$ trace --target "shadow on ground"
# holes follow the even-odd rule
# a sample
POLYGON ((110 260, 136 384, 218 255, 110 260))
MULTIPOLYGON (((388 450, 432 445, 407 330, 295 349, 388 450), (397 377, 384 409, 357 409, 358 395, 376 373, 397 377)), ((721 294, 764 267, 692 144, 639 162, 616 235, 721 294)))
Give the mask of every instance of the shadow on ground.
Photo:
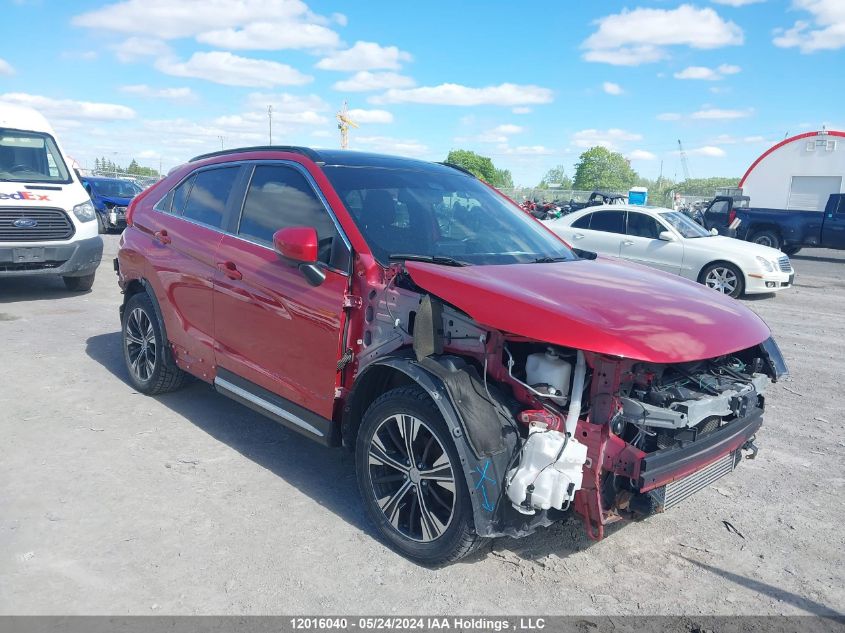
MULTIPOLYGON (((354 458, 346 449, 327 448, 284 427, 219 394, 202 381, 192 381, 181 390, 155 397, 157 400, 211 436, 295 486, 347 522, 375 537, 364 513, 354 474, 354 458)), ((124 383, 129 384, 122 356, 120 332, 112 332, 89 338, 86 343, 86 353, 124 383)))
POLYGON ((0 304, 30 301, 49 300, 76 297, 88 294, 91 291, 68 291, 60 277, 56 275, 31 275, 18 277, 0 278, 0 304))
MULTIPOLYGON (((157 400, 202 430, 306 493, 318 503, 347 522, 378 540, 378 536, 365 515, 355 477, 354 456, 345 449, 324 447, 219 394, 202 381, 193 381, 177 392, 156 396, 157 400)), ((539 560, 549 555, 564 556, 587 549, 593 544, 585 535, 580 519, 570 514, 569 518, 524 539, 502 538, 494 540, 461 562, 472 563, 485 558, 492 551, 494 555, 507 551, 522 559, 539 560)), ((122 355, 120 331, 90 337, 86 343, 86 353, 124 383, 129 385, 122 355)))

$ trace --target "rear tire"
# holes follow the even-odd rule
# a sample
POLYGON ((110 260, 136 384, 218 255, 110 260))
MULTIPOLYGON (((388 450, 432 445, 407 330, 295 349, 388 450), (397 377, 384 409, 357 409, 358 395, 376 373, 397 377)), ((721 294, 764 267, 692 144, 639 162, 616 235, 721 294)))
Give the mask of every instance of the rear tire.
POLYGON ((749 241, 758 244, 779 250, 781 247, 781 238, 774 230, 765 229, 756 232, 749 237, 749 241))
POLYGON ((63 281, 67 289, 71 291, 79 291, 79 292, 91 290, 95 279, 95 272, 89 275, 72 277, 70 276, 63 276, 63 281))
POLYGON ((789 246, 791 247, 783 247, 782 250, 786 255, 791 257, 801 251, 801 247, 789 246))
POLYGON ((435 566, 456 561, 474 551, 485 540, 475 535, 472 504, 464 476, 459 455, 448 428, 437 407, 426 392, 417 386, 405 386, 388 391, 373 402, 364 415, 356 442, 356 465, 358 484, 368 516, 391 547, 410 560, 425 566, 435 566))
POLYGON ((109 232, 105 224, 103 217, 98 213, 96 215, 97 219, 98 229, 98 234, 105 234, 109 232))
POLYGON ((131 383, 139 392, 149 395, 156 395, 174 391, 182 387, 187 377, 186 373, 177 366, 170 353, 154 308, 151 300, 146 293, 142 292, 132 296, 126 303, 123 314, 122 325, 122 337, 123 355, 131 383))
POLYGON ((705 267, 702 271, 699 277, 699 282, 710 288, 734 298, 740 297, 744 291, 744 277, 741 271, 735 265, 725 262, 716 262, 705 267))

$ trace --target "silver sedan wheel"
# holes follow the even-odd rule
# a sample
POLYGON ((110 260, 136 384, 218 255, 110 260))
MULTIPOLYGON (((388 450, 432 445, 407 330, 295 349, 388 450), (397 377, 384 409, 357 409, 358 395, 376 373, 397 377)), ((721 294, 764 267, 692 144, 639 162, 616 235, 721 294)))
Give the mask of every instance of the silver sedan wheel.
POLYGON ((725 267, 715 267, 708 272, 704 281, 706 286, 723 293, 729 295, 733 294, 737 290, 738 278, 734 271, 725 267))
POLYGON ((146 382, 150 379, 155 369, 156 357, 156 341, 152 323, 146 312, 140 308, 134 308, 126 320, 124 331, 124 340, 130 370, 139 381, 146 382))
POLYGON ((385 517, 395 530, 407 538, 420 542, 431 542, 442 536, 452 521, 455 509, 456 492, 454 472, 447 452, 430 427, 414 416, 398 414, 381 421, 371 439, 368 454, 368 474, 374 496, 385 517))

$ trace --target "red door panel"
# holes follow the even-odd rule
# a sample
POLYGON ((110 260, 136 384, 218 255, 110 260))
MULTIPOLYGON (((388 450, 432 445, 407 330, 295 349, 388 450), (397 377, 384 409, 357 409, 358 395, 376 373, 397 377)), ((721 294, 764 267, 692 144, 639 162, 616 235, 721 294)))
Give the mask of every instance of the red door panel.
POLYGON ((217 272, 214 255, 222 237, 221 233, 166 213, 153 212, 136 221, 136 226, 150 236, 151 245, 146 251, 148 269, 146 275, 154 289, 161 308, 169 340, 174 345, 177 358, 189 366, 192 372, 201 377, 210 376, 213 363, 213 281, 217 272))
POLYGON ((326 269, 326 280, 318 287, 311 286, 296 267, 281 260, 273 249, 227 235, 222 238, 217 254, 217 269, 214 304, 217 365, 235 373, 326 418, 332 418, 343 315, 343 299, 348 280, 345 275, 326 269))

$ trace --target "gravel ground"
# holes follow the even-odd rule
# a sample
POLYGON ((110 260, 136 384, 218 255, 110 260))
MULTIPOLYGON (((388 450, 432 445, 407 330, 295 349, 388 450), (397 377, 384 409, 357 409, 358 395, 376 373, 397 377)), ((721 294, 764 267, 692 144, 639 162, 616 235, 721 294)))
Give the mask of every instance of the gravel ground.
POLYGON ((117 307, 120 298, 111 264, 118 238, 110 235, 93 292, 72 295, 53 279, 0 279, 0 337, 2 341, 0 431, 0 614, 419 614, 423 613, 506 614, 792 614, 845 612, 843 432, 840 416, 845 400, 840 379, 845 368, 845 253, 808 250, 794 257, 798 285, 780 295, 745 301, 771 325, 791 368, 792 378, 771 389, 758 458, 664 515, 616 529, 601 543, 590 543, 574 519, 522 540, 501 539, 471 559, 440 570, 422 569, 394 554, 375 538, 360 505, 350 454, 316 445, 198 384, 158 399, 139 395, 127 384, 122 364, 117 307))

